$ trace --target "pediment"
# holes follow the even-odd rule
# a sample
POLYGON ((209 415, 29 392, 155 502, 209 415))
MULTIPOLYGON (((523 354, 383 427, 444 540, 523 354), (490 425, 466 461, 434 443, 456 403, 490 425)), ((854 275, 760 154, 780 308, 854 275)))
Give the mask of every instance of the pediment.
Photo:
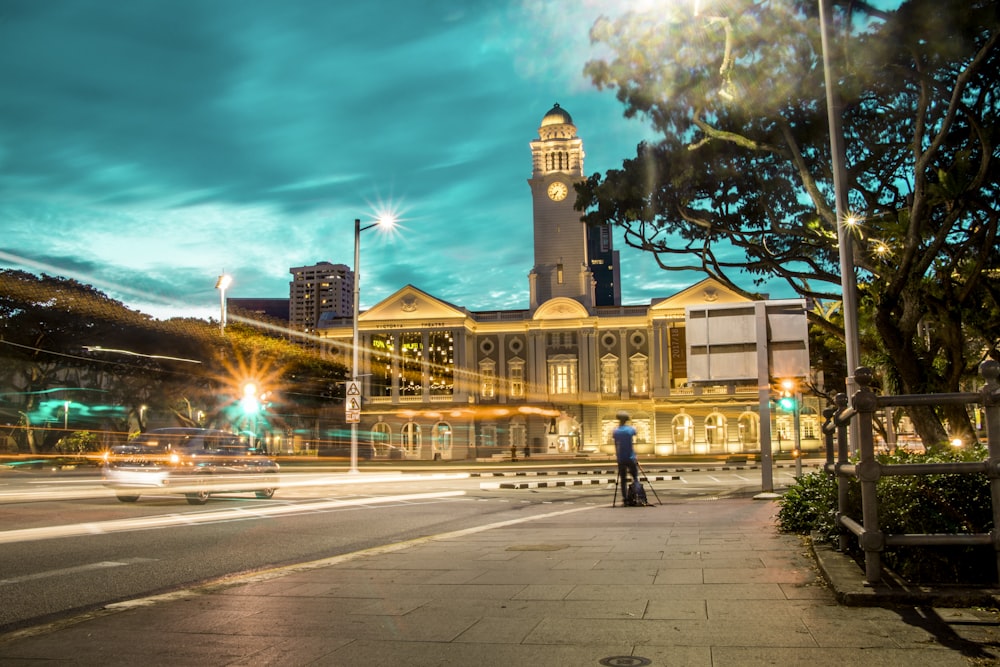
POLYGON ((712 278, 707 278, 651 306, 651 311, 672 311, 692 306, 701 306, 713 304, 752 302, 752 300, 727 287, 720 282, 712 278))
POLYGON ((359 322, 420 320, 424 321, 463 318, 467 317, 466 311, 447 302, 439 299, 411 285, 407 285, 393 294, 359 315, 359 322))
POLYGON ((582 304, 572 299, 565 297, 556 297, 545 302, 538 307, 533 316, 533 320, 547 320, 587 318, 591 315, 582 304))

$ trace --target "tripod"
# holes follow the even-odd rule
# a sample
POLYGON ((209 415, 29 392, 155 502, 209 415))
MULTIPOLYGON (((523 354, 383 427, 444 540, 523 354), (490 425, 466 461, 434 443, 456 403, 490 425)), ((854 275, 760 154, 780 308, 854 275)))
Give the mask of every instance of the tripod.
MULTIPOLYGON (((636 479, 640 481, 645 480, 657 501, 657 505, 663 505, 659 498, 645 471, 641 467, 636 459, 636 464, 639 474, 636 479)), ((619 482, 621 475, 620 471, 617 471, 615 479, 615 486, 612 507, 616 507, 617 496, 618 492, 619 482)), ((625 504, 626 498, 626 493, 623 489, 623 504, 625 504)))
POLYGON ((637 466, 639 470, 640 474, 640 479, 645 479, 646 483, 649 484, 650 489, 657 501, 657 505, 662 505, 662 501, 659 498, 657 494, 644 469, 639 465, 637 460, 637 466))

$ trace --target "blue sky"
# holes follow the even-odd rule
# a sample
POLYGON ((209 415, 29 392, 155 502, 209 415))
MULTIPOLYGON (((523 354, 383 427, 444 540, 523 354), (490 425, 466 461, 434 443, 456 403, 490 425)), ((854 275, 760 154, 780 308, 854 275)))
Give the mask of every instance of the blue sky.
MULTIPOLYGON (((289 267, 320 262, 353 263, 353 219, 370 220, 380 209, 394 209, 402 223, 391 238, 366 231, 362 243, 362 308, 369 307, 407 283, 470 310, 527 308, 532 249, 529 147, 544 113, 557 102, 572 114, 585 145, 587 175, 619 166, 651 132, 644 119, 625 120, 612 91, 597 92, 581 72, 586 61, 598 55, 589 47, 588 30, 600 13, 616 14, 616 3, 593 0, 369 0, 355 3, 315 0, 0 0, 0 265, 77 278, 153 316, 218 317, 217 276, 224 270, 233 277, 232 297, 288 297, 289 267)), ((662 272, 649 255, 627 250, 619 239, 624 302, 641 303, 677 292, 702 276, 662 272)))

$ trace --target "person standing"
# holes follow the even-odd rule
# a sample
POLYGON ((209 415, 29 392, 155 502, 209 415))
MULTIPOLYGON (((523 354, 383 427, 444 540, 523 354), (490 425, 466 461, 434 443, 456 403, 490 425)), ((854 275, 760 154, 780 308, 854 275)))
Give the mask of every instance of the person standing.
POLYGON ((621 490, 625 505, 631 504, 628 483, 628 476, 630 472, 633 481, 631 498, 636 498, 639 486, 639 476, 638 465, 634 447, 634 439, 637 433, 634 427, 626 423, 631 419, 628 413, 622 411, 617 414, 619 424, 614 430, 612 434, 615 446, 621 490))

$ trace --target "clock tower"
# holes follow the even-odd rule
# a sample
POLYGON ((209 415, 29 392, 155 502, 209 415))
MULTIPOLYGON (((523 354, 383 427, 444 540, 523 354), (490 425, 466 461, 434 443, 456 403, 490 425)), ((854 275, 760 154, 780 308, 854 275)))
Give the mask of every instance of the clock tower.
POLYGON ((580 221, 581 214, 574 209, 576 195, 573 185, 583 180, 583 146, 569 113, 557 104, 543 116, 539 129, 539 138, 530 143, 533 162, 532 176, 528 181, 532 193, 534 229, 534 267, 529 275, 530 291, 530 308, 534 310, 551 298, 566 297, 579 301, 590 312, 595 304, 595 285, 588 259, 588 237, 586 225, 580 221))

